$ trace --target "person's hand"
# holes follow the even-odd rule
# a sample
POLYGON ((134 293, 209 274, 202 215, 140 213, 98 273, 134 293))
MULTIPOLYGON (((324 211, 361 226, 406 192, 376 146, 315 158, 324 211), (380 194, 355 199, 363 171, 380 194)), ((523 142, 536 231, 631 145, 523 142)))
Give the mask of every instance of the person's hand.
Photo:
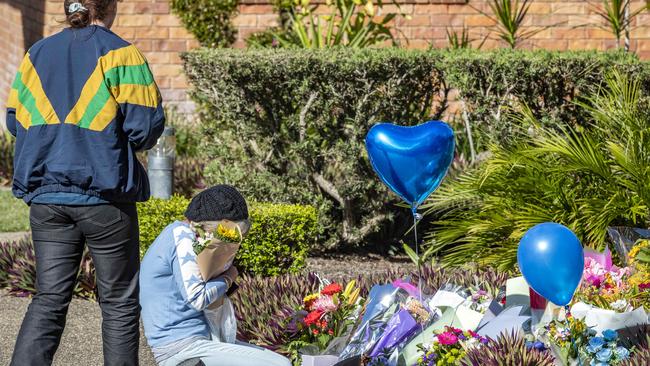
POLYGON ((221 277, 226 281, 228 288, 229 288, 238 276, 239 274, 238 269, 233 264, 221 277))

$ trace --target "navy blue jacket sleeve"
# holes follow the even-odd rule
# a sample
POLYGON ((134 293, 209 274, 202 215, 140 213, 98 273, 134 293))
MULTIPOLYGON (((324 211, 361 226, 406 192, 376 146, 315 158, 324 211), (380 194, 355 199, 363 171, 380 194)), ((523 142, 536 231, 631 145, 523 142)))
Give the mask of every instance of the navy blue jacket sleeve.
POLYGON ((130 104, 121 104, 121 110, 124 116, 123 130, 127 135, 131 143, 136 151, 149 150, 154 146, 164 130, 165 120, 164 111, 161 102, 157 107, 153 108, 130 104))
POLYGON ((15 138, 17 133, 16 118, 16 110, 13 108, 9 108, 7 109, 6 120, 6 125, 9 132, 10 132, 15 138))

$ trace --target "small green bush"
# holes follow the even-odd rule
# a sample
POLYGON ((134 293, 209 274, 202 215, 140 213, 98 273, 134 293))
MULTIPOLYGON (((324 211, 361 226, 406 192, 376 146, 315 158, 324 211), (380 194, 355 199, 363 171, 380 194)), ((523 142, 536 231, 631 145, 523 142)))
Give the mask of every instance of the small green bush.
POLYGON ((146 251, 156 238, 163 230, 168 225, 177 220, 185 220, 184 213, 190 201, 186 198, 178 195, 174 195, 168 200, 152 198, 147 201, 137 205, 138 213, 140 236, 140 253, 142 258, 146 251))
MULTIPOLYGON (((305 259, 308 251, 314 244, 318 236, 317 216, 316 211, 313 207, 292 205, 274 204, 264 204, 252 203, 249 208, 252 226, 247 237, 242 244, 236 260, 237 267, 243 272, 267 276, 297 272, 305 266, 305 259)), ((165 227, 174 221, 184 219, 184 212, 190 200, 180 196, 174 196, 169 200, 153 199, 138 205, 138 212, 140 223, 140 247, 142 256, 165 227)))
POLYGON ((308 250, 313 247, 316 241, 318 232, 318 218, 315 208, 308 206, 271 204, 254 204, 251 208, 250 215, 252 227, 242 245, 237 257, 237 264, 251 273, 266 276, 273 276, 283 273, 296 273, 305 266, 305 260, 308 250))
POLYGON ((180 17, 183 24, 188 31, 193 34, 202 45, 208 47, 228 47, 236 40, 236 28, 232 25, 232 20, 236 13, 239 0, 171 0, 171 7, 173 12, 180 17))

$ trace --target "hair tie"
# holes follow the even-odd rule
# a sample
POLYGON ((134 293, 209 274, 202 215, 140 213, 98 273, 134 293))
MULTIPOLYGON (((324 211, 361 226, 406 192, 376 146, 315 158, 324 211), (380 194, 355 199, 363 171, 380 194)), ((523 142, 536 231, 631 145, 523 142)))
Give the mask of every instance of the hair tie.
POLYGON ((86 9, 81 3, 77 2, 70 4, 68 9, 70 14, 77 13, 75 12, 82 11, 87 11, 87 7, 86 9))

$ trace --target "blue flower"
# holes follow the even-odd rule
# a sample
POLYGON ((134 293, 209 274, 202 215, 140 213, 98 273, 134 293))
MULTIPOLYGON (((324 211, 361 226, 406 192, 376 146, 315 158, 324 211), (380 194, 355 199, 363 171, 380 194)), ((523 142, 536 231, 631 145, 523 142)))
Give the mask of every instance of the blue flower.
POLYGON ((586 349, 589 353, 594 354, 601 350, 602 348, 602 346, 596 346, 588 345, 586 348, 586 349))
POLYGON ((603 348, 603 349, 599 351, 596 355, 596 359, 601 362, 608 362, 612 356, 613 351, 609 348, 603 348))
POLYGON ((589 340, 589 343, 587 347, 587 351, 591 353, 595 353, 601 350, 603 347, 605 343, 604 339, 601 337, 594 337, 589 340))
POLYGON ((629 350, 624 347, 620 346, 616 348, 615 347, 614 352, 618 359, 623 360, 624 360, 628 359, 630 354, 629 350))
POLYGON ((611 329, 607 329, 602 332, 602 334, 606 342, 607 341, 608 342, 617 340, 618 336, 618 335, 616 331, 611 329))

